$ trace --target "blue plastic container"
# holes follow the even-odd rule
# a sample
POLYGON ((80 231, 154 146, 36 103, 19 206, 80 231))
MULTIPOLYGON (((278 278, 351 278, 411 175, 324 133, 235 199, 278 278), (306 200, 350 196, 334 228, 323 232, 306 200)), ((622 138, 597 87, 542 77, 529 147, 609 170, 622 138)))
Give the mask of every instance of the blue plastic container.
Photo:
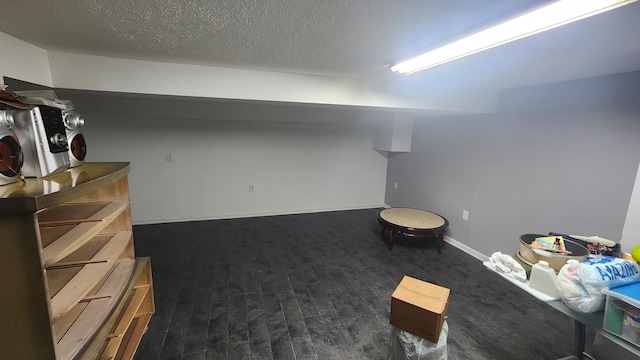
POLYGON ((601 292, 607 296, 603 324, 603 328, 607 331, 620 337, 640 347, 640 281, 635 281, 603 289, 601 292))

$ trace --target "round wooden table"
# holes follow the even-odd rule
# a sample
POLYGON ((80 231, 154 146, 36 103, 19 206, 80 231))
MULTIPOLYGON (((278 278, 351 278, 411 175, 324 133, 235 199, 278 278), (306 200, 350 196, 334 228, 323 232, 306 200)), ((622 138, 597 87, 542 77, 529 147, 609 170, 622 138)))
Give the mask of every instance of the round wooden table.
POLYGON ((393 236, 394 232, 407 236, 414 237, 438 237, 438 242, 437 247, 438 253, 441 253, 441 249, 444 237, 444 233, 449 223, 445 218, 435 213, 424 210, 409 208, 389 208, 379 211, 377 215, 379 224, 383 226, 382 231, 384 235, 386 229, 389 233, 389 250, 393 249, 393 236))

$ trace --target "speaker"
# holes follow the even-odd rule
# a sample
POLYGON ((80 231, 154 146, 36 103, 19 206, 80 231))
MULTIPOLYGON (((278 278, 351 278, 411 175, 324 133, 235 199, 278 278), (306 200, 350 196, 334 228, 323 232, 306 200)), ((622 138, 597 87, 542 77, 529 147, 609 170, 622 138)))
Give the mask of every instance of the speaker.
POLYGON ((74 111, 63 111, 63 119, 66 130, 66 134, 67 136, 69 149, 68 154, 70 162, 70 167, 74 167, 83 164, 87 153, 87 147, 84 135, 80 130, 84 125, 85 122, 83 117, 74 111))
POLYGON ((53 107, 39 105, 30 107, 26 110, 14 110, 13 115, 15 126, 15 132, 22 149, 24 158, 23 173, 25 177, 35 177, 39 178, 65 171, 70 165, 68 152, 69 148, 61 109, 53 107))
POLYGON ((22 149, 13 129, 15 125, 11 110, 4 110, 0 109, 0 185, 3 185, 15 182, 20 178, 23 164, 23 158, 22 149))

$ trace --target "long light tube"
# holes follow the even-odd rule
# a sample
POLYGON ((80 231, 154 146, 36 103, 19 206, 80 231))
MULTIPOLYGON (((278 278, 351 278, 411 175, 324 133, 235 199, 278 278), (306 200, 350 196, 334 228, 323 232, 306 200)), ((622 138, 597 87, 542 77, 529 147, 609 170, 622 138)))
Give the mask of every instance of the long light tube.
POLYGON ((631 3, 638 0, 560 0, 476 33, 390 67, 392 71, 404 74, 410 74, 433 67, 495 47, 554 28, 631 3))

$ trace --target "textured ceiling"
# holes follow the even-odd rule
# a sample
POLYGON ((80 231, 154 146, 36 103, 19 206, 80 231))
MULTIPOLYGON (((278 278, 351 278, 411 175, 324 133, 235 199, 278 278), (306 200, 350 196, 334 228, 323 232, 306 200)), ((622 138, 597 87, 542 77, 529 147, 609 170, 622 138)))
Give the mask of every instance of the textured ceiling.
POLYGON ((547 2, 542 0, 240 0, 1 0, 0 31, 47 50, 134 59, 379 80, 392 78, 400 92, 442 93, 455 85, 452 94, 462 88, 477 92, 548 82, 640 70, 640 2, 510 44, 407 77, 389 73, 387 68, 390 64, 403 60, 440 44, 547 2))
POLYGON ((270 70, 298 73, 355 77, 365 77, 382 70, 391 63, 402 60, 436 44, 543 2, 539 0, 456 0, 348 0, 341 1, 299 0, 62 0, 1 0, 3 16, 0 25, 1 31, 48 50, 136 59, 270 70))

